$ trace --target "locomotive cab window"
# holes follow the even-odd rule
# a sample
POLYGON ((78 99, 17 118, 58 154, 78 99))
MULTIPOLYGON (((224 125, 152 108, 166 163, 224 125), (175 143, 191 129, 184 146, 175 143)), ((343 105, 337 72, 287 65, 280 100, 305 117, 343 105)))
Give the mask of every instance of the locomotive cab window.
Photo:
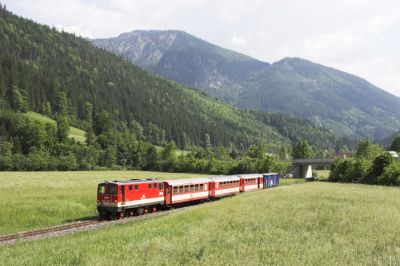
POLYGON ((132 185, 129 185, 129 191, 133 190, 132 189, 132 185))
POLYGON ((138 190, 138 185, 135 185, 134 188, 136 190, 138 190))
POLYGON ((106 194, 106 186, 104 185, 99 185, 98 188, 98 194, 106 194))

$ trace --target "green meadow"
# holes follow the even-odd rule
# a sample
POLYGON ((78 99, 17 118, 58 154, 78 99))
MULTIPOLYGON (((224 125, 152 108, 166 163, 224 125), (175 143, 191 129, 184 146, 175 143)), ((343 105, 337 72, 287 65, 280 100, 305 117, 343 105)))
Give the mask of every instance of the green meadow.
POLYGON ((75 172, 0 172, 0 234, 15 232, 64 223, 83 219, 97 215, 96 206, 96 200, 97 184, 105 180, 109 180, 135 178, 146 178, 155 177, 166 179, 192 177, 201 177, 201 175, 191 174, 167 173, 136 171, 79 171, 75 172))
POLYGON ((312 172, 315 172, 319 180, 326 180, 328 179, 330 174, 330 170, 315 170, 312 172))
MULTIPOLYGON (((0 172, 0 234, 45 227, 89 218, 97 216, 96 205, 96 200, 97 184, 106 180, 110 180, 136 178, 157 178, 164 179, 204 177, 205 175, 181 173, 151 172, 149 171, 89 171, 61 172, 56 171, 54 172, 0 172)), ((292 184, 304 181, 294 180, 284 180, 282 184, 292 184)))
POLYGON ((298 265, 400 265, 400 189, 396 188, 350 184, 336 184, 325 182, 308 182, 289 186, 282 186, 278 188, 247 193, 206 204, 201 205, 196 208, 160 217, 138 221, 46 240, 21 242, 14 246, 0 247, 0 265, 10 265, 35 264, 40 265, 107 265, 111 264, 130 265, 298 265))

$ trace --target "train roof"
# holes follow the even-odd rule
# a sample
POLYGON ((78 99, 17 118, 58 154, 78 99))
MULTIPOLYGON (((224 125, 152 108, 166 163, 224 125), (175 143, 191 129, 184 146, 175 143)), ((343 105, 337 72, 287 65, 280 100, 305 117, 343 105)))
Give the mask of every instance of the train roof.
POLYGON ((279 175, 279 173, 263 173, 263 175, 279 175))
POLYGON ((240 177, 238 176, 232 175, 230 176, 216 176, 210 177, 210 181, 221 181, 219 182, 228 181, 236 181, 240 180, 240 177))
POLYGON ((250 178, 261 177, 264 175, 259 173, 255 173, 253 174, 240 174, 237 176, 244 178, 250 178))
POLYGON ((197 184, 204 183, 208 183, 210 180, 210 178, 194 178, 190 179, 181 179, 169 180, 165 180, 168 184, 173 186, 186 185, 197 184))
POLYGON ((158 182, 162 181, 156 178, 149 178, 147 179, 132 179, 120 180, 108 181, 104 181, 104 183, 121 184, 132 184, 149 183, 158 182))

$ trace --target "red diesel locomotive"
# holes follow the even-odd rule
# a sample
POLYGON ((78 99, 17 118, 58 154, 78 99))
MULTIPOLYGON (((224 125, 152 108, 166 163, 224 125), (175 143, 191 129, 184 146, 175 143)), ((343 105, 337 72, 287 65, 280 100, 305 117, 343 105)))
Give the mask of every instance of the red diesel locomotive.
POLYGON ((263 189, 277 186, 279 179, 278 174, 274 173, 268 173, 266 174, 252 174, 233 176, 219 176, 207 178, 183 179, 170 180, 148 179, 138 179, 107 181, 98 185, 97 202, 97 208, 100 219, 117 219, 123 217, 134 216, 169 208, 176 205, 188 204, 198 202, 234 195, 243 192, 259 189, 263 189))
POLYGON ((100 218, 109 218, 113 219, 125 216, 139 215, 151 211, 155 211, 164 205, 164 184, 162 181, 155 179, 132 179, 130 180, 124 180, 108 182, 105 182, 98 185, 97 206, 100 218))

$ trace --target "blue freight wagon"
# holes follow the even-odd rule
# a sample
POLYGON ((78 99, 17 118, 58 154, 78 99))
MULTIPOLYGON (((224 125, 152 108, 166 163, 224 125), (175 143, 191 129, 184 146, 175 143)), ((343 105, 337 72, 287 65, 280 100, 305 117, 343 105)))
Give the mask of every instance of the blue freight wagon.
POLYGON ((266 173, 264 174, 263 175, 263 186, 264 190, 266 188, 277 187, 279 184, 279 174, 277 173, 266 173))

